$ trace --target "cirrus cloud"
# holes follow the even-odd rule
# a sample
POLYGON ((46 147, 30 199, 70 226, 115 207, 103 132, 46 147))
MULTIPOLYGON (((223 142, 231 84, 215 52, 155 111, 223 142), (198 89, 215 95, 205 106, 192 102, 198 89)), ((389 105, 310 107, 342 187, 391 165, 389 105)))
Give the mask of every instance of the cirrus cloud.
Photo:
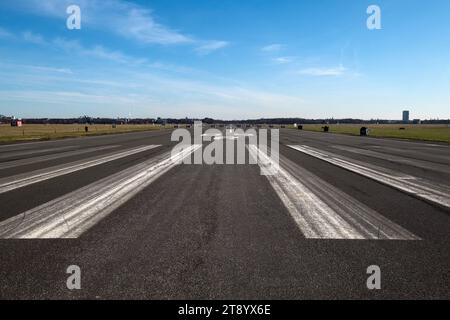
POLYGON ((304 69, 299 71, 299 74, 313 76, 319 77, 334 76, 340 76, 344 74, 348 69, 344 67, 341 65, 337 66, 339 67, 325 68, 310 68, 304 69))
MULTIPOLYGON (((164 25, 157 21, 152 10, 145 7, 139 4, 121 0, 79 0, 75 3, 81 8, 82 16, 82 25, 88 25, 99 30, 106 31, 131 40, 144 44, 173 45, 181 45, 185 44, 198 45, 198 51, 211 52, 227 45, 226 41, 215 41, 201 40, 168 26, 164 25)), ((13 10, 25 12, 36 15, 63 19, 67 18, 66 8, 70 5, 74 5, 73 0, 18 0, 13 3, 2 3, 1 5, 10 7, 13 10)))
POLYGON ((284 47, 284 45, 280 44, 272 44, 265 46, 261 48, 261 51, 266 52, 277 52, 281 51, 284 47))
POLYGON ((215 51, 226 47, 229 46, 229 43, 225 41, 210 41, 196 48, 195 50, 198 54, 202 55, 206 55, 211 53, 215 51))

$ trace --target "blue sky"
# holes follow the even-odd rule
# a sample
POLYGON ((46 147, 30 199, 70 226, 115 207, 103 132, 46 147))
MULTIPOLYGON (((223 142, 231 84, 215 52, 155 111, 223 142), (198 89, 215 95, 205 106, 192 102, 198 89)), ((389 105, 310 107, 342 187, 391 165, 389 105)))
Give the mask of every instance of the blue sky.
POLYGON ((450 118, 450 2, 446 0, 373 0, 274 1, 268 0, 160 0, 156 1, 90 0, 6 0, 0 2, 0 114, 22 117, 76 117, 82 115, 116 117, 209 117, 227 119, 273 117, 338 118, 349 117, 369 119, 374 118, 400 119, 402 109, 410 109, 412 118, 450 118), (80 5, 82 15, 82 30, 68 30, 66 26, 66 8, 71 4, 80 5), (366 8, 374 3, 381 8, 382 30, 368 30, 366 8))

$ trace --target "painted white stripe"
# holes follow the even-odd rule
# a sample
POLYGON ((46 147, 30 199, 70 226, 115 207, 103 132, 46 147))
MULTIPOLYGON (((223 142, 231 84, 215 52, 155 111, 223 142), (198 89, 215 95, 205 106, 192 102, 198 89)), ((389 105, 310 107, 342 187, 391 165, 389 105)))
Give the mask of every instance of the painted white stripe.
POLYGON ((365 149, 346 146, 337 145, 332 148, 344 151, 365 156, 366 156, 398 163, 434 171, 438 171, 446 173, 450 172, 450 158, 447 158, 447 162, 449 165, 433 162, 418 159, 414 159, 408 158, 408 154, 404 157, 365 149))
POLYGON ((172 157, 170 152, 144 162, 101 180, 14 217, 0 223, 0 238, 29 239, 77 238, 97 223, 149 185, 159 177, 178 164, 177 162, 190 155, 202 145, 195 145, 187 148, 172 157))
POLYGON ((300 146, 290 145, 289 147, 337 166, 392 187, 404 192, 433 203, 437 204, 450 209, 450 188, 430 181, 409 175, 403 174, 384 168, 347 158, 343 156, 320 150, 307 146, 300 146))
POLYGON ((3 152, 0 156, 0 160, 11 158, 15 158, 24 156, 31 155, 46 153, 50 152, 63 151, 76 148, 75 146, 65 146, 63 147, 53 148, 43 149, 23 150, 11 152, 3 152))
MULTIPOLYGON (((284 157, 280 157, 280 165, 277 174, 266 176, 274 189, 306 238, 319 239, 369 239, 392 240, 419 240, 419 238, 405 229, 353 198, 322 180, 284 157)), ((254 145, 248 147, 251 155, 254 159, 259 155, 258 164, 262 167, 277 165, 254 145)))
POLYGON ((22 174, 0 179, 0 194, 19 188, 40 182, 46 180, 64 175, 95 166, 122 158, 138 153, 159 147, 161 145, 151 145, 130 149, 122 152, 110 154, 105 156, 86 159, 69 163, 22 174))
MULTIPOLYGON (((160 129, 162 130, 150 131, 136 131, 116 133, 102 135, 84 136, 74 137, 66 139, 66 141, 70 141, 81 140, 85 141, 102 140, 114 138, 119 138, 134 135, 145 135, 149 134, 153 137, 163 135, 171 129, 160 129)), ((34 141, 37 139, 31 139, 27 142, 16 143, 2 144, 0 146, 0 150, 7 149, 24 150, 32 148, 38 145, 49 145, 65 143, 61 139, 57 139, 48 141, 34 141)))
POLYGON ((43 144, 46 145, 50 145, 54 144, 61 143, 61 140, 52 140, 48 141, 31 141, 19 143, 15 143, 5 144, 0 145, 0 150, 7 149, 18 150, 16 151, 22 150, 26 150, 34 147, 34 146, 43 144))
POLYGON ((21 166, 43 162, 62 158, 80 155, 84 154, 89 153, 111 149, 119 147, 119 145, 110 145, 112 146, 97 147, 82 149, 54 154, 34 157, 18 160, 16 160, 0 163, 0 170, 5 169, 21 166))

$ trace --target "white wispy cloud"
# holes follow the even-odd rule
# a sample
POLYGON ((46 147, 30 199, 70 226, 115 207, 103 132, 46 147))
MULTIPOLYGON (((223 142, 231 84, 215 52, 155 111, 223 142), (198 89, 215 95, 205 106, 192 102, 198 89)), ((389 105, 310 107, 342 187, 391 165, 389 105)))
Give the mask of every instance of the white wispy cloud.
MULTIPOLYGON (((77 40, 69 40, 65 38, 58 37, 53 40, 44 38, 43 36, 29 32, 24 32, 19 39, 33 44, 50 46, 55 49, 62 50, 69 54, 75 54, 80 56, 91 57, 102 60, 110 61, 122 64, 127 64, 131 66, 138 66, 178 73, 193 73, 199 71, 192 68, 156 61, 151 62, 145 58, 128 55, 120 51, 107 48, 101 45, 96 45, 89 47, 87 47, 77 40)), ((67 69, 62 69, 54 68, 52 71, 49 67, 47 71, 66 73, 72 73, 67 69)), ((11 37, 17 38, 15 34, 9 33, 11 37)), ((40 69, 44 72, 44 66, 40 69)), ((38 67, 35 68, 37 71, 38 67)))
MULTIPOLYGON (((34 72, 24 72, 15 80, 22 84, 23 89, 17 90, 5 90, 0 93, 0 105, 12 102, 25 108, 32 101, 34 106, 41 106, 47 110, 49 116, 53 116, 61 110, 54 107, 63 105, 75 109, 77 114, 85 109, 90 115, 107 116, 116 116, 130 110, 130 106, 133 106, 135 114, 140 116, 189 117, 211 116, 230 119, 234 117, 258 117, 262 113, 274 116, 282 110, 286 111, 303 105, 304 101, 299 97, 275 92, 242 84, 232 83, 218 84, 210 78, 198 80, 177 77, 167 74, 155 74, 139 68, 131 70, 121 68, 117 69, 112 68, 109 75, 100 75, 94 72, 82 70, 71 76, 51 73, 47 77, 35 76, 34 72), (44 82, 49 85, 42 89, 35 89, 33 82, 40 83, 44 82), (55 83, 59 84, 55 89, 51 86, 55 83)), ((29 110, 30 116, 34 116, 36 111, 29 110)))
MULTIPOLYGON (((265 111, 274 115, 281 110, 302 106, 304 102, 303 98, 293 95, 285 94, 250 86, 247 84, 225 83, 219 85, 213 81, 202 79, 202 81, 162 76, 139 72, 128 77, 139 83, 145 84, 146 91, 153 90, 153 97, 163 97, 163 101, 168 108, 175 108, 180 107, 181 111, 185 112, 189 109, 189 114, 193 116, 199 116, 211 114, 213 109, 216 116, 221 114, 226 117, 257 117, 259 112, 265 111), (196 115, 194 110, 199 111, 196 115)), ((183 116, 181 113, 176 116, 183 116)))
POLYGON ((45 66, 33 65, 16 65, 19 67, 27 68, 33 70, 45 72, 49 72, 65 74, 73 74, 73 71, 69 68, 58 68, 45 66))
POLYGON ((119 13, 114 18, 115 21, 110 26, 112 30, 125 37, 130 37, 145 43, 170 44, 181 44, 190 43, 195 42, 191 37, 156 22, 152 15, 152 12, 137 5, 116 1, 112 1, 110 7, 111 11, 119 13))
MULTIPOLYGON (((134 40, 140 43, 147 44, 172 45, 190 44, 196 46, 208 46, 207 40, 198 39, 192 36, 158 22, 154 15, 153 11, 141 5, 127 1, 119 0, 77 0, 76 4, 80 6, 82 17, 82 27, 87 25, 99 30, 110 32, 125 38, 134 40)), ((67 18, 66 9, 68 6, 74 4, 74 0, 18 0, 9 5, 13 10, 25 11, 31 14, 44 16, 48 16, 65 20, 67 18)), ((224 44, 224 41, 210 41, 209 46, 224 44)))
POLYGON ((284 45, 280 44, 272 44, 265 46, 261 48, 261 51, 266 52, 277 52, 281 51, 284 47, 284 45))
POLYGON ((286 64, 290 63, 294 61, 294 58, 292 57, 275 57, 277 58, 273 58, 272 61, 277 64, 286 64))
POLYGON ((49 72, 60 73, 71 74, 73 73, 71 69, 69 68, 63 68, 51 67, 39 65, 35 65, 21 64, 5 62, 0 62, 0 67, 3 68, 9 69, 16 70, 19 68, 30 70, 39 71, 49 72))
POLYGON ((229 44, 229 43, 225 41, 210 41, 196 48, 195 50, 198 54, 202 55, 206 55, 211 53, 217 50, 222 49, 230 45, 229 44))
MULTIPOLYGON (((82 25, 88 25, 101 30, 106 30, 127 38, 131 38, 143 43, 166 44, 173 44, 188 43, 193 41, 191 37, 161 24, 156 21, 151 10, 137 4, 131 2, 119 0, 79 0, 75 3, 80 6, 82 17, 82 25)), ((66 9, 68 6, 74 4, 74 0, 17 0, 12 7, 17 10, 25 11, 33 14, 63 19, 67 19, 66 9)))
POLYGON ((64 50, 68 52, 73 53, 84 56, 88 56, 103 60, 107 60, 120 63, 132 64, 136 65, 139 64, 143 64, 147 62, 147 60, 142 58, 138 58, 131 56, 125 54, 119 51, 111 50, 100 45, 96 45, 92 47, 86 47, 82 45, 79 41, 73 40, 69 40, 62 38, 57 38, 52 41, 53 45, 60 49, 64 50))
POLYGON ((0 28, 0 38, 6 38, 13 37, 13 34, 11 33, 5 29, 1 27, 0 28))
POLYGON ((309 68, 303 69, 299 71, 299 74, 313 76, 321 77, 332 76, 340 76, 345 74, 348 69, 341 65, 337 66, 339 67, 325 68, 309 68))
POLYGON ((100 45, 96 45, 91 48, 80 48, 80 53, 84 55, 91 56, 102 59, 109 60, 122 63, 133 64, 137 65, 138 64, 142 64, 147 62, 147 59, 143 58, 138 58, 131 56, 125 54, 119 51, 111 50, 100 45))
POLYGON ((22 38, 27 42, 40 45, 46 44, 46 42, 43 37, 42 35, 28 31, 26 31, 22 33, 22 38))
POLYGON ((62 105, 74 105, 74 101, 79 104, 97 104, 105 105, 110 104, 112 100, 115 104, 124 105, 137 102, 136 96, 128 95, 104 95, 75 91, 56 91, 22 90, 3 90, 5 91, 0 91, 5 101, 18 101, 38 103, 62 105))

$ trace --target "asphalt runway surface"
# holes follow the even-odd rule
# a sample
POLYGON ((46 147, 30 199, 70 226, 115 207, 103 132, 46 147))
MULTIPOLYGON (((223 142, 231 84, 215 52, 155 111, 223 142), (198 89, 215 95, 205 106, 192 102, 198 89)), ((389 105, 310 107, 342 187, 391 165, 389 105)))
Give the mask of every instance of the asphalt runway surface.
MULTIPOLYGON (((280 171, 272 176, 260 175, 265 164, 175 164, 169 156, 176 143, 170 141, 171 131, 145 132, 9 145, 0 145, 0 299, 450 299, 450 144, 379 139, 280 129, 280 171), (378 265, 381 271, 381 290, 367 289, 367 267, 378 265), (81 268, 81 290, 69 290, 66 285, 70 264, 81 268)), ((178 160, 193 156, 200 146, 180 152, 178 160)), ((248 148, 247 161, 255 150, 248 148)))

